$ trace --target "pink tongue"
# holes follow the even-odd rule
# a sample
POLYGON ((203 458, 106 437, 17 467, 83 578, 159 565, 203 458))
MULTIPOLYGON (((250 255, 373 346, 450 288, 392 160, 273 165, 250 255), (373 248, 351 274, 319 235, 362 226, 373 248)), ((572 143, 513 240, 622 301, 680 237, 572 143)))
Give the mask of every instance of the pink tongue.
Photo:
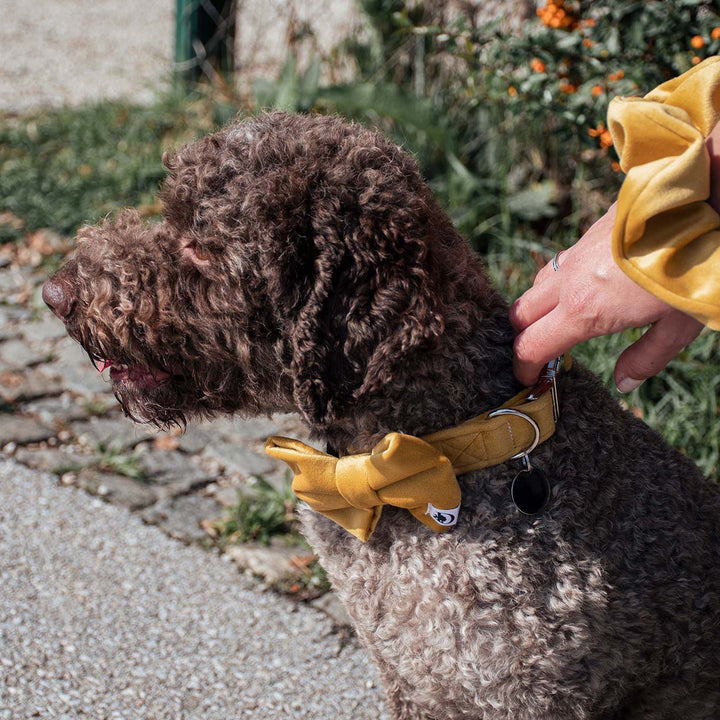
POLYGON ((101 373, 105 370, 113 365, 113 362, 108 360, 103 359, 99 359, 96 365, 98 372, 101 373))

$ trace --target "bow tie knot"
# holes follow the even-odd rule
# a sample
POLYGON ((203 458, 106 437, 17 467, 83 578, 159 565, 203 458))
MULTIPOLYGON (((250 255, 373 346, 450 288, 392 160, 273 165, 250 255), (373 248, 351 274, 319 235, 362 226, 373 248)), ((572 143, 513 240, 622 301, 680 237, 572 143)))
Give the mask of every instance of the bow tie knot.
POLYGON ((286 462, 294 472, 293 492, 315 510, 326 515, 363 541, 367 540, 377 524, 383 505, 387 504, 407 509, 419 520, 435 531, 443 531, 455 524, 461 497, 460 491, 451 462, 431 445, 419 438, 398 433, 389 433, 368 453, 338 458, 310 447, 299 441, 281 437, 271 437, 265 446, 268 454, 286 462))

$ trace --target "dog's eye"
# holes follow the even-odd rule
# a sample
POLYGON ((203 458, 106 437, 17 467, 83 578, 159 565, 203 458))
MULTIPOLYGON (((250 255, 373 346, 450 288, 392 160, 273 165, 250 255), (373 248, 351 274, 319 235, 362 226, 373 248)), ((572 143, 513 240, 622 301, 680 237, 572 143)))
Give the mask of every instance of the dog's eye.
POLYGON ((194 240, 184 245, 183 250, 183 255, 195 265, 206 265, 210 263, 212 259, 212 254, 210 250, 197 244, 194 240))
POLYGON ((199 261, 203 262, 211 260, 211 254, 208 249, 196 244, 192 246, 192 250, 195 256, 199 261))

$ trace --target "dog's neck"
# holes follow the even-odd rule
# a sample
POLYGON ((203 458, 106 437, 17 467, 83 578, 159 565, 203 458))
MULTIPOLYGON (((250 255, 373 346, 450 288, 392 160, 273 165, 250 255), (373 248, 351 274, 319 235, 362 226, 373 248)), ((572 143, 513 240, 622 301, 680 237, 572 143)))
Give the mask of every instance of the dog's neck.
POLYGON ((341 454, 369 451, 388 431, 420 436, 453 426, 502 404, 521 389, 512 371, 513 332, 507 316, 507 306, 495 297, 491 308, 472 307, 465 317, 469 327, 460 337, 449 333, 436 349, 408 356, 395 374, 393 384, 359 399, 351 414, 338 419, 328 427, 314 429, 313 435, 341 454))

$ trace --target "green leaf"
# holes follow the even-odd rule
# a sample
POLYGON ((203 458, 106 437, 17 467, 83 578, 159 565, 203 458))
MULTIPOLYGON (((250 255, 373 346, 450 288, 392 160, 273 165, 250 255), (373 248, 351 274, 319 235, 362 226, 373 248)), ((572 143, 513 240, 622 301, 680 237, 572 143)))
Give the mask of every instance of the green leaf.
POLYGON ((507 206, 510 213, 520 219, 530 221, 553 217, 558 213, 555 204, 557 196, 557 190, 554 182, 549 180, 537 183, 507 198, 507 206))

